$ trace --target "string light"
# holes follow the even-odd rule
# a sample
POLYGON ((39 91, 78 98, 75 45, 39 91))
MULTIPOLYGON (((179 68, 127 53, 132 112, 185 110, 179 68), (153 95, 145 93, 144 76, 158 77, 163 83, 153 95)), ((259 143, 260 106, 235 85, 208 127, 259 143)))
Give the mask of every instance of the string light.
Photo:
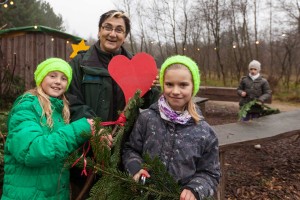
POLYGON ((2 1, 4 2, 0 1, 0 5, 1 5, 5 4, 9 1, 7 0, 2 1))
POLYGON ((8 8, 9 5, 12 6, 14 5, 14 1, 12 0, 9 1, 10 0, 5 0, 4 1, 0 1, 0 5, 3 5, 4 8, 8 8), (10 2, 8 4, 8 1, 10 2))

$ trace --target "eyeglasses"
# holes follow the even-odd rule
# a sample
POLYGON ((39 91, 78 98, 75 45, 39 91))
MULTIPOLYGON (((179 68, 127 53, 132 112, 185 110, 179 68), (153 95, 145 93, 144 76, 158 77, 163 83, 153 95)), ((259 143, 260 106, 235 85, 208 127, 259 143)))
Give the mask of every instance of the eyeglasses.
POLYGON ((125 33, 125 30, 120 26, 116 26, 118 27, 113 28, 113 26, 107 24, 101 27, 106 31, 110 32, 114 31, 119 34, 121 34, 125 33))

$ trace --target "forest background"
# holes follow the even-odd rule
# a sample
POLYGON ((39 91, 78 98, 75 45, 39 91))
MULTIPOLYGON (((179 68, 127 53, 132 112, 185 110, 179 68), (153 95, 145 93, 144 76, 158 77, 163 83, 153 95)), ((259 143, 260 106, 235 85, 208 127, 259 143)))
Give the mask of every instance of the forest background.
MULTIPOLYGON (((169 55, 182 54, 192 57, 200 66, 202 85, 215 86, 225 86, 236 87, 241 77, 247 74, 247 65, 254 58, 262 63, 262 75, 268 79, 273 91, 274 97, 280 100, 299 101, 300 86, 300 36, 300 0, 265 0, 261 1, 253 0, 149 0, 145 1, 133 0, 114 0, 116 8, 126 11, 132 21, 132 30, 127 38, 125 46, 134 53, 143 51, 153 55, 156 59, 159 66, 169 55)), ((64 22, 61 13, 54 13, 52 6, 45 1, 33 0, 14 0, 14 5, 10 4, 11 0, 7 1, 8 7, 4 8, 3 3, 7 0, 0 0, 1 4, 0 13, 0 29, 5 29, 15 27, 34 25, 38 24, 65 31, 64 22)), ((86 38, 88 45, 96 42, 95 38, 86 38)))

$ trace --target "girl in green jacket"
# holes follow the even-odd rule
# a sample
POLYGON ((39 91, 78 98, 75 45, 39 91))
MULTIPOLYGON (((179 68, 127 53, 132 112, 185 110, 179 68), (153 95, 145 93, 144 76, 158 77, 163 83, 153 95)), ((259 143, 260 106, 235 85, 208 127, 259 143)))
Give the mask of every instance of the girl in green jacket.
POLYGON ((70 115, 68 102, 64 94, 68 88, 72 78, 72 70, 68 63, 61 59, 57 58, 50 58, 39 64, 34 74, 36 84, 36 88, 30 90, 17 98, 9 115, 7 123, 8 125, 8 133, 5 145, 4 168, 4 180, 2 200, 11 199, 31 200, 38 199, 57 200, 59 199, 66 200, 70 199, 69 187, 69 169, 64 166, 65 161, 68 156, 92 136, 92 128, 93 120, 82 118, 69 124, 70 115))

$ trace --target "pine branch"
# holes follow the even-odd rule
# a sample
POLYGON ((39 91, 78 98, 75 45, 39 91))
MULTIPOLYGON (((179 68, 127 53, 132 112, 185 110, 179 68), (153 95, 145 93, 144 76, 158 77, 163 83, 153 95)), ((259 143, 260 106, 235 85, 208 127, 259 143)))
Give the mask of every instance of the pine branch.
POLYGON ((95 168, 98 172, 101 172, 102 176, 92 189, 90 194, 93 197, 89 199, 104 199, 108 200, 123 199, 147 199, 150 197, 156 199, 162 199, 166 200, 177 199, 180 195, 180 188, 174 179, 170 176, 166 170, 164 165, 156 158, 151 161, 149 159, 145 159, 151 162, 146 165, 151 167, 151 171, 158 171, 150 175, 151 177, 148 182, 144 185, 137 183, 126 173, 122 172, 117 169, 107 168, 102 168, 96 165, 95 168), (158 163, 158 167, 154 165, 158 163))
POLYGON ((274 109, 262 103, 259 103, 259 101, 255 99, 251 101, 242 106, 242 107, 238 113, 238 116, 239 120, 240 120, 246 116, 253 106, 259 106, 261 107, 260 116, 264 116, 272 114, 276 114, 280 112, 280 110, 278 109, 274 109))
MULTIPOLYGON (((123 142, 128 138, 139 113, 139 109, 143 102, 140 97, 140 91, 137 91, 133 98, 129 100, 125 110, 123 111, 126 118, 125 126, 118 126, 112 149, 109 149, 106 143, 106 140, 101 140, 101 137, 110 134, 113 128, 109 127, 105 127, 101 126, 100 119, 96 118, 95 121, 95 132, 100 134, 95 134, 90 140, 91 145, 93 152, 93 161, 88 160, 88 167, 92 165, 93 172, 99 174, 100 178, 93 186, 90 192, 90 200, 114 200, 118 199, 131 200, 138 200, 159 199, 168 200, 179 199, 181 188, 173 178, 167 171, 165 167, 158 157, 151 159, 148 155, 144 155, 145 166, 151 175, 151 178, 147 179, 145 185, 135 182, 129 174, 120 170, 119 167, 121 161, 121 157, 120 153, 123 142)), ((82 160, 77 164, 82 167, 82 160)))
POLYGON ((253 100, 249 102, 242 106, 243 107, 239 110, 238 115, 239 120, 242 120, 240 119, 245 118, 248 112, 255 103, 256 105, 257 100, 255 100, 257 99, 253 100))

